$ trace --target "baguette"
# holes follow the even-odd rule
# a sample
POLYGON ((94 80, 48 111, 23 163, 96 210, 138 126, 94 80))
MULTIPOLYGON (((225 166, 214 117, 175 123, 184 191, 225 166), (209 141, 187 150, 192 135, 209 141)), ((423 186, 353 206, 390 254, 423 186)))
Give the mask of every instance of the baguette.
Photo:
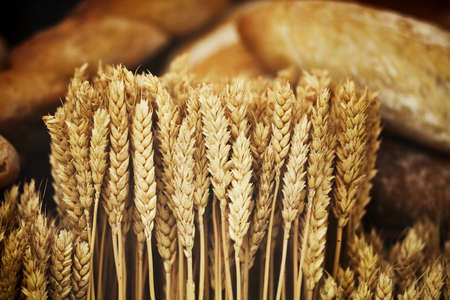
POLYGON ((450 153, 450 34, 435 26, 393 13, 350 3, 314 1, 293 1, 291 2, 258 2, 245 5, 238 10, 226 21, 205 37, 195 42, 182 52, 187 53, 191 70, 201 76, 218 77, 240 74, 254 75, 269 74, 293 64, 301 69, 321 68, 329 70, 334 80, 341 81, 350 77, 358 83, 380 92, 381 112, 385 127, 389 130, 438 150, 450 153))
POLYGON ((123 64, 129 67, 138 65, 154 54, 175 37, 188 33, 197 28, 226 7, 228 0, 132 0, 128 1, 116 0, 85 0, 69 16, 60 23, 38 34, 12 50, 8 58, 8 69, 0 73, 0 129, 4 130, 12 127, 13 122, 21 121, 29 117, 39 115, 56 106, 65 93, 67 85, 75 67, 88 63, 92 72, 100 60, 108 64, 123 64))

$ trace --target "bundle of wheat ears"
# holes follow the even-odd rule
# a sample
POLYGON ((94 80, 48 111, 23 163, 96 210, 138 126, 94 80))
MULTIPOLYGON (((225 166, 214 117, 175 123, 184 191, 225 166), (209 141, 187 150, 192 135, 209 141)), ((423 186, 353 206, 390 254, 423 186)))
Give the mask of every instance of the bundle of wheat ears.
POLYGON ((181 68, 160 78, 147 74, 136 75, 122 67, 100 67, 96 77, 88 81, 82 68, 77 70, 70 85, 64 105, 58 108, 55 114, 44 117, 51 139, 50 164, 56 211, 43 212, 40 194, 33 181, 6 191, 0 210, 0 299, 64 299, 310 299, 449 299, 450 241, 444 241, 438 224, 424 218, 407 231, 404 239, 389 247, 375 230, 366 232, 361 224, 370 195, 381 128, 376 94, 357 87, 352 81, 333 83, 326 72, 316 71, 299 76, 291 69, 280 72, 276 78, 247 78, 225 79, 221 82, 199 82, 181 68))

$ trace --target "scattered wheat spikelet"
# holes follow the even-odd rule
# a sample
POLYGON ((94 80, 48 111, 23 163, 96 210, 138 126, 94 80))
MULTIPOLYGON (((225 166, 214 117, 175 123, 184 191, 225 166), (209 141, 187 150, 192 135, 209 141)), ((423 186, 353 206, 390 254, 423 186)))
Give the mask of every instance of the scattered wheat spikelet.
POLYGON ((442 263, 438 258, 434 263, 428 266, 424 276, 423 283, 423 293, 422 297, 426 300, 436 300, 440 299, 441 294, 444 283, 444 271, 442 263))
POLYGON ((18 286, 20 273, 22 266, 22 261, 24 253, 24 235, 22 229, 15 229, 9 233, 8 237, 5 240, 1 258, 0 273, 0 298, 5 299, 16 299, 18 294, 18 286))
POLYGON ((63 229, 57 233, 55 240, 52 245, 52 250, 49 280, 50 286, 50 297, 53 299, 64 299, 68 297, 71 291, 72 285, 71 279, 72 267, 73 233, 67 230, 63 229))
MULTIPOLYGON (((424 244, 423 254, 429 264, 432 264, 436 258, 440 255, 440 233, 439 226, 431 221, 429 217, 424 217, 415 223, 413 227, 417 234, 422 240, 424 244)), ((422 271, 425 271, 424 267, 422 271)))
POLYGON ((74 249, 73 263, 72 274, 72 289, 70 295, 70 299, 85 299, 87 296, 90 272, 90 265, 89 261, 90 259, 89 252, 90 252, 88 243, 84 241, 78 240, 75 242, 74 249))
POLYGON ((20 196, 20 201, 18 204, 18 212, 24 225, 29 225, 33 223, 35 217, 39 214, 40 210, 40 200, 38 192, 36 191, 35 182, 33 179, 29 183, 25 183, 23 187, 23 192, 20 196))

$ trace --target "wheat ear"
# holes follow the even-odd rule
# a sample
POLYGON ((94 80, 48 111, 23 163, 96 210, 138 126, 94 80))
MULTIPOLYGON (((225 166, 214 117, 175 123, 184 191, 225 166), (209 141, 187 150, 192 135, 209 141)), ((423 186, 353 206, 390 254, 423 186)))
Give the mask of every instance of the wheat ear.
POLYGON ((27 228, 27 233, 29 240, 29 246, 25 251, 24 274, 24 278, 22 291, 24 295, 32 299, 47 299, 47 283, 48 281, 47 274, 49 254, 50 238, 52 234, 49 229, 46 218, 43 214, 39 213, 36 217, 33 224, 27 228))
POLYGON ((236 281, 237 299, 241 299, 241 290, 242 284, 240 280, 240 263, 239 254, 243 243, 244 237, 247 233, 249 226, 249 219, 251 212, 251 199, 252 193, 251 174, 252 159, 250 151, 250 143, 248 139, 245 135, 245 130, 241 130, 236 140, 233 145, 232 161, 232 177, 231 186, 228 195, 230 199, 228 219, 230 237, 234 242, 235 259, 236 269, 236 281))
POLYGON ((370 244, 368 244, 364 236, 359 237, 355 235, 350 239, 349 248, 349 257, 351 265, 353 266, 359 277, 359 281, 365 282, 369 287, 372 291, 375 288, 378 268, 379 258, 370 244))
POLYGON ((350 228, 349 233, 355 232, 361 224, 361 221, 365 214, 365 209, 367 205, 371 200, 370 193, 372 186, 372 180, 375 176, 377 172, 375 166, 377 155, 380 145, 380 136, 382 128, 380 115, 379 111, 380 103, 376 93, 369 93, 367 95, 369 102, 367 112, 366 126, 367 134, 367 143, 366 158, 365 171, 366 177, 363 181, 360 194, 350 220, 350 228))
POLYGON ((371 299, 372 297, 372 293, 368 285, 364 282, 360 282, 356 290, 354 290, 350 296, 350 299, 353 300, 364 300, 371 299))
POLYGON ((271 212, 267 237, 267 244, 265 256, 264 280, 263 295, 263 300, 267 300, 267 296, 269 279, 269 269, 271 257, 270 252, 272 248, 272 232, 273 222, 280 179, 280 173, 286 157, 288 153, 290 144, 290 134, 292 118, 293 104, 295 98, 288 82, 285 82, 281 80, 276 80, 274 84, 273 90, 268 89, 268 94, 269 96, 275 104, 272 119, 272 132, 271 145, 274 149, 275 169, 275 189, 271 208, 271 212))
POLYGON ((89 275, 91 271, 90 268, 90 254, 89 245, 86 241, 77 240, 74 245, 75 247, 73 259, 72 278, 72 288, 70 296, 71 299, 86 299, 88 296, 89 275))
POLYGON ((230 151, 230 147, 228 143, 230 141, 229 122, 225 116, 225 112, 220 100, 216 95, 212 94, 210 87, 207 86, 202 89, 200 98, 204 138, 205 136, 206 154, 209 165, 208 169, 211 176, 211 180, 215 197, 219 200, 222 224, 221 229, 222 243, 225 265, 225 275, 227 293, 232 297, 232 292, 230 268, 228 253, 228 239, 226 233, 226 210, 227 206, 226 191, 231 179, 230 168, 228 159, 230 151))
POLYGON ((187 103, 187 112, 191 117, 195 125, 195 137, 196 143, 193 155, 195 164, 194 167, 194 174, 196 175, 194 179, 195 188, 194 193, 194 204, 197 211, 200 240, 200 260, 199 283, 199 300, 203 300, 206 271, 206 250, 207 242, 205 236, 204 214, 208 203, 210 180, 208 176, 208 164, 206 156, 206 148, 204 138, 202 132, 202 121, 200 111, 199 95, 194 93, 189 99, 187 103))
POLYGON ((329 121, 329 103, 330 97, 329 90, 324 89, 318 96, 317 102, 312 114, 311 125, 312 123, 311 144, 307 170, 308 178, 308 203, 305 218, 305 225, 301 250, 299 274, 298 278, 296 296, 299 296, 300 292, 302 278, 300 272, 304 271, 306 282, 307 299, 311 298, 313 289, 322 276, 323 270, 324 252, 325 248, 328 217, 328 207, 330 200, 329 193, 331 189, 333 173, 334 146, 335 142, 329 121))
POLYGON ((161 158, 160 165, 154 171, 160 172, 160 176, 156 176, 157 180, 158 199, 157 200, 156 227, 156 238, 159 255, 163 258, 166 281, 166 297, 170 300, 171 287, 171 279, 172 267, 175 260, 177 239, 176 220, 170 207, 174 190, 173 181, 173 176, 171 165, 173 162, 172 151, 177 135, 177 125, 179 118, 179 112, 176 107, 167 91, 159 84, 156 99, 157 110, 156 111, 158 120, 157 125, 156 136, 157 148, 161 158))
POLYGON ((420 299, 421 294, 419 291, 416 281, 411 281, 408 286, 405 287, 402 294, 397 295, 397 299, 400 300, 416 300, 420 299))
POLYGON ((366 162, 366 143, 367 136, 366 123, 368 102, 367 89, 362 95, 358 95, 355 90, 354 82, 348 81, 346 83, 338 87, 336 92, 336 96, 333 100, 333 108, 336 115, 337 130, 336 169, 336 185, 334 191, 334 200, 333 211, 338 221, 336 240, 336 248, 333 269, 333 275, 336 275, 339 264, 340 254, 342 243, 342 235, 344 228, 347 224, 358 198, 362 183, 366 178, 365 170, 366 162))
POLYGON ((250 253, 249 257, 251 267, 254 261, 255 256, 264 238, 269 223, 271 202, 273 198, 272 193, 274 185, 274 180, 275 172, 273 168, 274 160, 273 147, 267 147, 263 154, 261 171, 257 197, 256 200, 255 211, 250 228, 250 253))
POLYGON ((320 295, 320 299, 325 300, 331 300, 336 299, 339 295, 338 287, 335 280, 334 281, 333 277, 328 275, 324 281, 319 293, 320 295))
POLYGON ((301 118, 300 122, 295 125, 293 133, 288 161, 286 167, 286 171, 283 178, 284 184, 282 190, 283 197, 282 206, 283 228, 284 232, 282 256, 279 280, 276 297, 277 300, 281 299, 281 294, 282 284, 284 280, 287 249, 291 226, 293 221, 303 212, 304 206, 304 198, 306 193, 305 188, 305 165, 309 149, 308 140, 309 137, 310 123, 306 114, 301 118))
POLYGON ((71 279, 72 267, 73 233, 67 230, 63 229, 58 232, 58 233, 52 246, 52 252, 50 270, 50 295, 52 299, 66 299, 70 294, 72 286, 71 279))
MULTIPOLYGON (((90 143, 89 154, 89 161, 94 191, 94 205, 91 240, 91 260, 90 262, 92 270, 94 267, 93 261, 95 245, 97 233, 97 228, 98 210, 103 182, 104 180, 108 162, 109 130, 110 117, 106 109, 100 108, 95 111, 93 118, 93 124, 90 143)), ((97 281, 99 286, 101 286, 102 279, 100 276, 102 272, 99 272, 97 281)), ((104 248, 100 248, 99 256, 103 257, 104 248)), ((99 269, 103 269, 103 265, 99 265, 99 269)))
POLYGON ((134 151, 133 159, 134 181, 135 206, 144 229, 145 236, 147 244, 149 271, 149 277, 150 295, 151 299, 156 299, 155 296, 153 276, 153 269, 152 246, 151 240, 156 212, 156 190, 155 171, 153 158, 154 154, 153 149, 152 120, 152 110, 147 100, 143 100, 137 104, 135 109, 132 126, 132 139, 134 151))
POLYGON ((442 263, 440 259, 436 259, 434 263, 428 266, 427 270, 426 270, 423 282, 423 293, 422 297, 426 300, 439 300, 441 296, 442 288, 444 284, 444 271, 442 263))
POLYGON ((124 299, 126 296, 126 270, 122 256, 123 249, 122 236, 122 226, 123 220, 127 211, 127 202, 129 194, 129 152, 128 121, 127 106, 125 100, 124 82, 117 78, 109 84, 108 94, 110 122, 110 140, 111 148, 109 155, 110 165, 108 171, 108 198, 105 200, 104 205, 112 231, 113 239, 113 248, 115 255, 116 270, 119 287, 119 299, 124 299))
POLYGON ((392 275, 393 277, 392 271, 388 269, 388 270, 381 272, 378 278, 375 291, 375 300, 393 300, 393 288, 394 290, 393 280, 392 275))
POLYGON ((0 277, 0 298, 5 299, 16 299, 17 297, 19 277, 20 277, 20 271, 22 267, 22 262, 24 251, 25 242, 24 244, 23 230, 22 232, 21 229, 16 229, 11 231, 5 241, 3 249, 1 258, 0 277))
POLYGON ((401 289, 403 289, 411 284, 416 278, 416 271, 421 263, 423 259, 423 250, 425 246, 422 240, 414 229, 410 229, 407 234, 405 238, 397 248, 398 249, 391 259, 391 262, 396 266, 395 270, 398 277, 398 283, 401 289))
POLYGON ((35 188, 35 181, 31 180, 29 183, 25 183, 23 187, 23 192, 20 196, 20 201, 18 204, 18 212, 21 222, 23 226, 28 227, 34 223, 35 217, 39 214, 40 210, 40 204, 39 195, 35 188))
MULTIPOLYGON (((173 199, 174 201, 174 210, 177 221, 178 235, 185 255, 188 263, 188 275, 186 285, 186 299, 193 300, 195 297, 195 288, 193 279, 192 260, 192 250, 194 243, 195 228, 194 225, 194 203, 193 198, 195 186, 194 185, 194 160, 193 158, 195 139, 194 135, 195 131, 195 127, 189 115, 182 122, 176 142, 174 146, 174 179, 175 191, 173 199)), ((180 255, 179 259, 183 259, 180 255)))
POLYGON ((17 222, 17 218, 16 216, 18 208, 19 193, 19 189, 18 185, 14 185, 9 189, 4 192, 4 197, 3 202, 0 206, 0 228, 4 229, 6 233, 11 230, 16 226, 17 222))

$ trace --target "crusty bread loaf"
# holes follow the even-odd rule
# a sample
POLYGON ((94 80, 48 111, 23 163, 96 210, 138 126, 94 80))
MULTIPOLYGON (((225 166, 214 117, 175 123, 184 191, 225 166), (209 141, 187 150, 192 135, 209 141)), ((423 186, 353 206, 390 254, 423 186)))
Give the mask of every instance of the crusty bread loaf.
POLYGON ((0 73, 0 130, 11 128, 13 121, 20 121, 33 115, 40 117, 40 113, 45 112, 51 107, 56 106, 65 93, 67 85, 75 67, 79 67, 85 63, 89 63, 92 72, 100 60, 104 63, 113 64, 121 63, 129 67, 135 66, 142 62, 164 46, 175 36, 185 34, 197 28, 226 7, 228 0, 132 0, 128 1, 116 0, 84 0, 76 10, 60 23, 38 34, 12 50, 8 59, 8 69, 0 73))
POLYGON ((20 168, 20 160, 18 154, 14 148, 4 137, 0 135, 0 189, 11 184, 16 180, 19 174, 20 168))
POLYGON ((348 3, 313 1, 290 1, 273 3, 261 2, 252 3, 241 8, 223 24, 201 39, 195 42, 183 52, 188 53, 191 67, 197 74, 210 77, 246 73, 252 75, 270 73, 290 65, 295 65, 302 69, 321 68, 329 70, 336 81, 351 77, 360 84, 380 92, 381 111, 384 124, 388 129, 441 151, 450 152, 450 34, 441 29, 419 21, 393 13, 348 3))

